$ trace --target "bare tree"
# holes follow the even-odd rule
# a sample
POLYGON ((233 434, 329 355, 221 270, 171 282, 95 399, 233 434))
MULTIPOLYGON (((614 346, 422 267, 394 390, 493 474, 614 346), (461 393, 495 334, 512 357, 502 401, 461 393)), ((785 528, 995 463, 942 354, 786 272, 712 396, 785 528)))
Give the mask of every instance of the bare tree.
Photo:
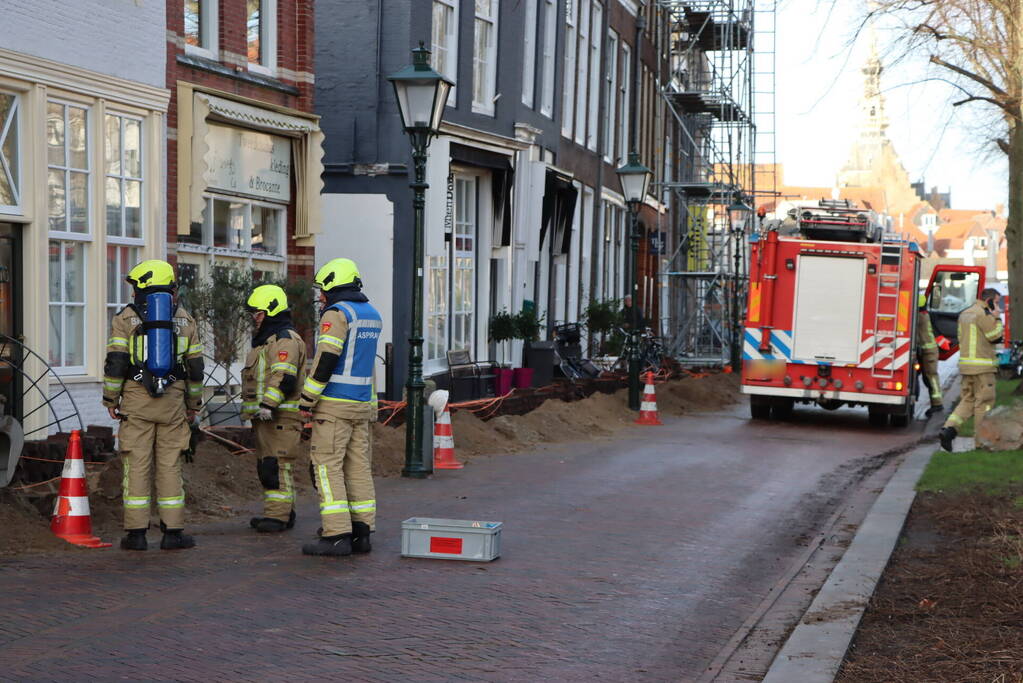
POLYGON ((1001 124, 991 130, 990 141, 1009 158, 1007 243, 1009 287, 1011 306, 1017 320, 1023 321, 1023 183, 1023 112, 1020 107, 1023 94, 1023 0, 871 0, 867 21, 894 19, 903 29, 898 39, 907 54, 923 55, 947 75, 947 80, 961 94, 951 106, 976 104, 990 108, 998 114, 1001 124))

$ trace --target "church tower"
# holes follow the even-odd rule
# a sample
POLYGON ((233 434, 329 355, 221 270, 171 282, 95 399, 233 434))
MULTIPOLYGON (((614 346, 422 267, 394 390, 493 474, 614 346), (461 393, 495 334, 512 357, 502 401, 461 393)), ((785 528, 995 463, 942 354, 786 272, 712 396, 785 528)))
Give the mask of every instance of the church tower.
POLYGON ((856 135, 847 160, 838 174, 837 183, 839 187, 882 188, 887 203, 886 207, 872 207, 893 216, 908 211, 921 200, 911 186, 908 174, 901 162, 887 134, 889 123, 885 109, 885 99, 881 89, 881 78, 884 68, 878 53, 876 36, 871 28, 869 55, 861 71, 864 77, 864 86, 859 106, 860 114, 856 135))

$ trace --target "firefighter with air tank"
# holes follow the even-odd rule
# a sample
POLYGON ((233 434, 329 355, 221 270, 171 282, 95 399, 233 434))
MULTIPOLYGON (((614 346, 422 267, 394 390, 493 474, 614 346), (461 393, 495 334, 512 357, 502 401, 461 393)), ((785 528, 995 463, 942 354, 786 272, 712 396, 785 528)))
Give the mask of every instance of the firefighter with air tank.
POLYGON ((132 268, 125 279, 133 288, 133 302, 121 309, 112 319, 104 370, 103 402, 112 418, 119 421, 118 439, 123 468, 124 527, 127 533, 120 543, 125 550, 146 550, 154 481, 163 537, 160 547, 167 550, 189 548, 195 545, 194 538, 183 533, 185 498, 181 474, 182 455, 189 447, 191 432, 189 425, 194 419, 201 403, 204 374, 202 349, 195 321, 175 300, 177 285, 173 268, 163 260, 146 260, 132 268))
POLYGON ((280 532, 293 527, 295 522, 293 469, 301 439, 302 427, 298 399, 305 377, 306 345, 293 326, 286 292, 277 285, 268 284, 256 287, 246 303, 255 326, 251 349, 246 358, 242 378, 242 418, 252 421, 256 450, 257 473, 264 490, 263 515, 250 519, 250 526, 260 532, 280 532))
POLYGON ((953 439, 958 435, 958 429, 968 417, 973 416, 975 430, 994 404, 995 396, 995 375, 997 371, 997 362, 995 346, 1003 336, 1004 330, 999 314, 1000 294, 996 289, 987 288, 982 291, 978 300, 960 313, 958 320, 958 336, 960 349, 959 370, 961 377, 961 400, 946 421, 939 435, 942 448, 951 452, 953 439))
POLYGON ((927 294, 920 293, 918 301, 918 310, 916 322, 917 356, 920 366, 921 376, 929 392, 930 406, 926 413, 928 417, 943 410, 943 399, 938 371, 939 349, 933 330, 927 308, 927 294))

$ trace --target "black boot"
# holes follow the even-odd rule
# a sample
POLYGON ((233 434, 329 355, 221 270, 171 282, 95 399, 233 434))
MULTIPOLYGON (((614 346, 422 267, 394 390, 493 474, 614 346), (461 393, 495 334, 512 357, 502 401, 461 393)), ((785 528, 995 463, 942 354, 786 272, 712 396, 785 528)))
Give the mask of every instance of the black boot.
POLYGON ((943 405, 933 405, 928 408, 925 414, 928 418, 929 417, 937 413, 943 412, 943 405))
POLYGON ((311 543, 304 544, 302 548, 302 553, 306 555, 323 556, 349 556, 352 552, 352 534, 348 533, 339 535, 327 537, 322 537, 311 543))
POLYGON ((287 522, 272 518, 263 518, 255 527, 258 532, 263 533, 282 532, 290 528, 287 522))
POLYGON ((958 433, 955 427, 944 427, 939 433, 939 440, 942 448, 948 452, 952 452, 952 444, 958 433))
POLYGON ((181 529, 167 529, 164 534, 161 543, 160 548, 164 550, 187 549, 195 546, 195 541, 193 537, 188 535, 183 534, 181 529))
POLYGON ((370 534, 372 533, 368 524, 361 522, 353 521, 352 549, 356 553, 369 553, 371 550, 370 534))
POLYGON ((295 511, 291 510, 289 514, 289 520, 285 523, 274 518, 262 517, 252 517, 250 520, 250 527, 259 531, 281 531, 285 529, 291 529, 295 526, 296 516, 295 511), (277 523, 284 525, 283 529, 277 529, 273 528, 269 529, 261 529, 260 525, 265 521, 277 523))
POLYGON ((127 531, 127 535, 121 540, 120 545, 121 549, 143 551, 147 550, 148 546, 146 535, 147 529, 132 529, 127 531))

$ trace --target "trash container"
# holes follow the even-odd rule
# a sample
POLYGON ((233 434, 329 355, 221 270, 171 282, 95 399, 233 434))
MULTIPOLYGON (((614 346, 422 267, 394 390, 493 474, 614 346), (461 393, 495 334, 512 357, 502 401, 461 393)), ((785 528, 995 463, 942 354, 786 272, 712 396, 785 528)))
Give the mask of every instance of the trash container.
POLYGON ((555 341, 538 341, 525 344, 523 366, 534 370, 533 381, 533 387, 539 387, 546 386, 552 384, 555 361, 555 341))

